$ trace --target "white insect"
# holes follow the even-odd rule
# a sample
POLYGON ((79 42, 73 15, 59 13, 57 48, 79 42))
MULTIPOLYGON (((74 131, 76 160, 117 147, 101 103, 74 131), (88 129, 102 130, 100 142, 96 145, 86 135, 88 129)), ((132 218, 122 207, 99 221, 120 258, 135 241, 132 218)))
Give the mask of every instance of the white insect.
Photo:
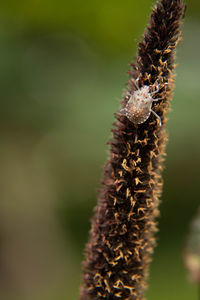
POLYGON ((160 98, 154 99, 152 95, 158 92, 159 88, 157 86, 157 90, 153 92, 150 92, 150 87, 146 85, 145 85, 140 88, 137 84, 137 79, 135 83, 137 90, 132 94, 130 94, 130 97, 125 107, 119 111, 128 118, 132 123, 137 124, 141 124, 145 122, 149 117, 152 112, 158 119, 161 127, 161 119, 152 109, 152 102, 160 100, 160 98))

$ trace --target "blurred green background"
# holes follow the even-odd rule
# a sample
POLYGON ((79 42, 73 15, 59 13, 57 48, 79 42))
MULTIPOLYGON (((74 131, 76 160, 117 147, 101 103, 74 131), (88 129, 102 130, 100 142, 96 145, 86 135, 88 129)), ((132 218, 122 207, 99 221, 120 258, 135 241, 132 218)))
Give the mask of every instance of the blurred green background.
MULTIPOLYGON (((82 1, 12 0, 0 2, 0 77, 1 105, 0 130, 1 134, 0 159, 0 293, 2 300, 74 300, 78 298, 83 250, 88 237, 89 223, 93 208, 96 204, 97 190, 102 173, 102 167, 108 156, 108 147, 106 143, 111 136, 110 129, 114 120, 114 113, 119 107, 119 101, 127 79, 128 63, 135 57, 137 41, 139 41, 146 25, 154 1, 148 0, 107 1, 82 1)), ((199 202, 200 132, 199 112, 200 108, 199 96, 200 92, 199 78, 200 60, 200 1, 190 0, 183 29, 184 39, 177 52, 176 86, 168 124, 170 136, 167 151, 164 175, 164 190, 162 198, 158 242, 150 272, 150 287, 147 293, 147 300, 176 300, 197 299, 197 286, 188 281, 182 258, 183 250, 190 220, 195 214, 199 202)))

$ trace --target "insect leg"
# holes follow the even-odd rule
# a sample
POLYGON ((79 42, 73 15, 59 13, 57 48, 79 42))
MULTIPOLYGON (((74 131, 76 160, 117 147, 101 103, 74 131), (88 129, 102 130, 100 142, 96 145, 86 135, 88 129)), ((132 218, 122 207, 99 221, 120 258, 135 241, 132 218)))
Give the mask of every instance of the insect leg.
POLYGON ((151 95, 153 95, 159 92, 160 88, 159 90, 159 84, 160 83, 156 82, 156 87, 155 91, 151 92, 151 95))
POLYGON ((161 127, 162 124, 160 116, 157 114, 151 109, 151 112, 158 118, 160 127, 161 127))
POLYGON ((126 115, 126 108, 122 108, 121 110, 120 108, 120 113, 124 115, 126 115))
POLYGON ((162 100, 162 98, 158 98, 154 99, 153 97, 153 101, 157 101, 162 100))

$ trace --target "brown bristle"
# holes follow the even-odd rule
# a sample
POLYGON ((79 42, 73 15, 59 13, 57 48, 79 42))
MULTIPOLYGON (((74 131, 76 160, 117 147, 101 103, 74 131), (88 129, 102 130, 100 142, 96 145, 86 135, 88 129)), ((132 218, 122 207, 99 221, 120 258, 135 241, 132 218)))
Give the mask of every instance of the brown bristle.
POLYGON ((166 117, 169 107, 169 102, 172 96, 174 77, 174 68, 175 50, 181 36, 180 29, 185 7, 181 0, 162 0, 157 2, 151 15, 149 24, 139 45, 136 63, 131 63, 130 77, 127 90, 122 101, 122 108, 127 104, 127 93, 133 94, 136 89, 135 80, 139 78, 139 86, 146 85, 150 86, 159 85, 158 95, 162 100, 153 104, 154 111, 161 117, 162 127, 152 113, 147 121, 142 124, 134 124, 125 116, 119 112, 116 113, 116 120, 113 131, 113 138, 110 142, 110 157, 104 168, 104 174, 103 185, 93 217, 89 240, 86 246, 86 259, 83 266, 83 283, 81 287, 80 300, 103 299, 144 299, 144 293, 147 286, 147 274, 155 243, 154 233, 158 230, 155 219, 159 214, 158 206, 162 188, 162 180, 161 175, 163 158, 165 154, 165 148, 167 137, 165 129, 166 117))

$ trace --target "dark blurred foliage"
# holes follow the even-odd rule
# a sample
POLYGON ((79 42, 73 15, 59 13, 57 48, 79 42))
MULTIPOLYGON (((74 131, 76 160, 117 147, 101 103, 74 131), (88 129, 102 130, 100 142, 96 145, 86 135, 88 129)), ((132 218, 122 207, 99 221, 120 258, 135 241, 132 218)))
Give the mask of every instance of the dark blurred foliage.
MULTIPOLYGON (((106 143, 110 136, 110 129, 114 120, 114 112, 118 109, 120 97, 127 81, 128 64, 135 56, 137 44, 146 24, 153 2, 149 0, 105 1, 65 1, 13 0, 0 2, 0 70, 1 110, 0 125, 1 139, 0 206, 0 279, 0 293, 5 300, 51 300, 76 299, 78 294, 81 263, 84 245, 88 238, 89 222, 96 200, 96 196, 103 165, 106 160, 108 147, 106 143)), ((190 0, 188 4, 186 19, 183 30, 184 39, 179 48, 177 58, 178 63, 176 87, 169 119, 169 140, 164 176, 164 189, 161 206, 160 229, 158 236, 158 244, 151 269, 148 299, 182 299, 197 299, 197 288, 188 282, 182 259, 182 251, 189 222, 196 210, 199 202, 199 189, 200 147, 199 132, 200 128, 199 115, 200 107, 199 96, 200 40, 200 1, 190 0)))

